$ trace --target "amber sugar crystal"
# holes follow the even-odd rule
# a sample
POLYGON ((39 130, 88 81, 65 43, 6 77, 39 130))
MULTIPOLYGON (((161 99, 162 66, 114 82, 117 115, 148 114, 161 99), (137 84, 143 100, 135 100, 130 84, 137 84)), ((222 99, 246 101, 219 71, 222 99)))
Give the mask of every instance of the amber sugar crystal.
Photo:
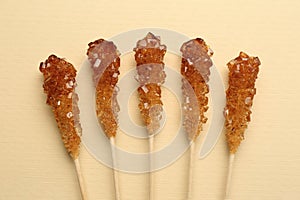
POLYGON ((189 41, 183 44, 181 48, 182 55, 181 72, 183 77, 182 82, 182 88, 184 101, 183 104, 183 124, 190 140, 195 140, 200 133, 202 129, 202 125, 207 122, 207 118, 204 113, 208 110, 208 99, 207 95, 209 91, 209 88, 207 82, 209 81, 210 69, 212 62, 210 58, 213 53, 206 44, 203 39, 198 38, 189 41))
POLYGON ((252 57, 243 52, 241 52, 238 57, 230 61, 227 65, 229 69, 229 86, 226 92, 226 106, 224 110, 225 121, 226 131, 226 136, 229 147, 230 153, 234 154, 237 150, 241 142, 244 138, 244 133, 250 120, 251 109, 253 102, 254 95, 256 94, 255 83, 259 70, 260 61, 258 57, 252 57))
POLYGON ((102 127, 105 133, 108 138, 115 137, 118 127, 118 118, 119 106, 116 97, 118 91, 118 87, 116 85, 118 81, 120 62, 119 53, 116 47, 113 42, 107 41, 103 39, 100 39, 93 42, 89 43, 89 48, 87 52, 88 58, 94 73, 94 80, 96 88, 96 109, 98 120, 102 127))
POLYGON ((75 78, 76 76, 76 71, 72 64, 69 63, 63 59, 61 59, 54 55, 50 55, 46 61, 41 63, 39 69, 43 73, 44 77, 44 83, 43 85, 44 91, 47 95, 47 104, 51 106, 57 123, 60 130, 61 136, 66 149, 73 159, 77 158, 79 154, 80 143, 81 141, 79 136, 81 133, 81 129, 79 121, 79 110, 77 106, 78 98, 74 91, 76 84, 75 78))
POLYGON ((161 86, 164 82, 166 76, 164 70, 164 66, 163 59, 166 52, 166 46, 160 44, 160 39, 158 36, 154 36, 152 33, 148 33, 146 37, 138 41, 135 50, 135 58, 137 65, 137 73, 138 75, 137 80, 139 81, 140 87, 138 88, 139 100, 139 107, 142 118, 145 124, 150 135, 156 133, 160 126, 160 122, 163 109, 162 106, 163 104, 161 100, 161 86))

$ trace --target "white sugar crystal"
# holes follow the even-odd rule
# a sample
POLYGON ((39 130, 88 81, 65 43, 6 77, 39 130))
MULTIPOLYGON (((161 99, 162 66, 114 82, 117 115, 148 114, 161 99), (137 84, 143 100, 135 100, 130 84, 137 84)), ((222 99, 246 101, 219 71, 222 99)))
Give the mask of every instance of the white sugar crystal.
POLYGON ((96 53, 94 53, 93 56, 94 58, 98 58, 98 54, 96 53))
POLYGON ((148 41, 146 42, 151 43, 152 42, 153 43, 157 43, 157 40, 155 39, 150 38, 146 40, 148 41))
POLYGON ((44 68, 46 67, 44 62, 43 62, 41 67, 44 68))
POLYGON ((69 100, 71 98, 72 98, 73 95, 71 91, 68 95, 69 100))
MULTIPOLYGON (((201 57, 198 57, 194 62, 196 63, 201 61, 201 57)), ((203 60, 206 61, 208 59, 203 60)))
POLYGON ((145 40, 141 40, 139 43, 140 46, 142 47, 146 47, 147 43, 145 40))
POLYGON ((114 78, 118 77, 118 73, 115 72, 113 75, 114 78))
POLYGON ((96 59, 95 64, 94 62, 94 67, 96 67, 96 68, 100 66, 101 62, 101 60, 100 59, 96 59))
POLYGON ((209 56, 213 55, 213 51, 210 47, 208 50, 208 55, 211 55, 209 56))
POLYGON ((68 112, 67 115, 68 118, 70 118, 74 115, 73 114, 72 112, 68 112))
POLYGON ((190 103, 189 97, 186 97, 186 103, 190 103))
POLYGON ((117 93, 118 92, 120 91, 120 88, 117 86, 115 86, 114 89, 117 93))
POLYGON ((59 107, 61 103, 61 101, 58 101, 57 104, 59 107))
POLYGON ((73 81, 72 80, 70 81, 67 83, 66 84, 67 89, 68 88, 72 88, 74 85, 73 81))
POLYGON ((251 101, 251 97, 247 97, 245 100, 245 104, 250 104, 252 100, 251 101))
POLYGON ((144 92, 147 93, 150 91, 148 89, 145 85, 141 87, 144 92))
POLYGON ((188 58, 187 57, 188 64, 191 65, 194 63, 188 58))
POLYGON ((229 110, 227 108, 224 112, 224 115, 227 116, 229 112, 229 110))
POLYGON ((188 68, 189 67, 185 66, 184 71, 185 72, 187 72, 188 68))
POLYGON ((190 40, 187 44, 186 42, 186 46, 188 46, 193 45, 194 41, 192 40, 190 40))
POLYGON ((231 65, 234 65, 235 64, 234 60, 232 60, 228 63, 231 65))

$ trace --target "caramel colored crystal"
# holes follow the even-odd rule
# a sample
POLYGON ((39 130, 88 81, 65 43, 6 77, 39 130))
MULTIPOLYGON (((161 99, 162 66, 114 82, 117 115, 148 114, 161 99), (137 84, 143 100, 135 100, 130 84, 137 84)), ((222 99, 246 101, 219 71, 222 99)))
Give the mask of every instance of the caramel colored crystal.
POLYGON ((54 55, 50 55, 46 61, 41 63, 39 69, 43 73, 44 77, 44 83, 43 85, 44 91, 47 95, 47 99, 46 103, 51 106, 57 123, 60 130, 61 136, 66 149, 71 156, 74 160, 78 157, 79 153, 80 143, 81 141, 79 135, 81 135, 81 127, 79 121, 79 110, 77 106, 78 97, 74 90, 76 86, 76 82, 75 79, 76 75, 76 71, 72 64, 68 63, 63 59, 61 59, 54 55))
POLYGON ((213 53, 202 39, 198 38, 189 41, 183 44, 181 48, 182 56, 181 73, 183 77, 182 82, 182 88, 184 101, 183 104, 183 124, 190 140, 195 140, 200 133, 202 129, 202 124, 207 122, 207 118, 204 114, 208 109, 208 97, 205 95, 208 94, 209 90, 207 83, 209 81, 210 69, 209 69, 212 65, 211 57, 213 53))
POLYGON ((137 80, 139 81, 140 87, 138 88, 139 98, 139 108, 144 122, 150 135, 156 133, 160 126, 160 122, 163 109, 162 106, 163 104, 161 100, 161 88, 160 86, 164 83, 166 75, 164 71, 164 66, 163 59, 166 52, 166 46, 160 44, 160 39, 158 36, 154 36, 152 33, 148 33, 146 37, 138 41, 135 49, 134 47, 135 54, 135 58, 137 65, 137 71, 138 75, 137 80))
POLYGON ((118 91, 118 87, 116 85, 118 81, 120 62, 119 53, 116 47, 113 42, 107 41, 103 39, 100 39, 93 42, 89 43, 89 48, 87 52, 88 58, 91 64, 91 66, 94 72, 94 80, 96 87, 96 110, 98 119, 105 133, 108 138, 115 137, 118 127, 118 118, 119 106, 116 97, 118 91))
POLYGON ((251 106, 252 108, 253 99, 256 92, 255 86, 255 82, 259 71, 260 60, 256 57, 250 57, 245 52, 241 52, 238 57, 228 63, 227 65, 229 69, 229 86, 226 92, 227 103, 224 111, 226 131, 226 136, 230 151, 233 155, 237 150, 241 142, 244 138, 244 133, 247 127, 248 122, 250 122, 251 106))

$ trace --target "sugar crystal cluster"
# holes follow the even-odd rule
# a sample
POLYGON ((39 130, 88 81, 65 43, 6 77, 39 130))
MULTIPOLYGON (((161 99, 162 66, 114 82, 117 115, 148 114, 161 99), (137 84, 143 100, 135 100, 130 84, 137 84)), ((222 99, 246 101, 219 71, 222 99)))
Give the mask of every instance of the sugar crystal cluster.
POLYGON ((50 55, 46 61, 41 63, 39 69, 43 73, 44 79, 44 83, 43 85, 44 91, 47 95, 47 99, 46 103, 51 106, 57 123, 60 130, 62 139, 66 148, 68 152, 74 160, 78 157, 79 153, 80 143, 81 128, 79 120, 79 110, 77 105, 78 97, 74 90, 75 90, 76 84, 75 78, 76 76, 76 71, 73 65, 62 59, 54 55, 50 55))
POLYGON ((151 33, 148 33, 145 38, 137 42, 136 48, 134 48, 135 54, 135 58, 137 65, 137 79, 140 85, 138 89, 139 97, 139 108, 144 122, 150 135, 155 133, 159 129, 162 112, 163 111, 161 97, 161 85, 164 83, 166 75, 164 71, 164 65, 163 61, 166 50, 166 46, 161 44, 159 36, 156 36, 151 33))
POLYGON ((229 144, 230 153, 234 154, 237 150, 241 142, 244 138, 244 133, 250 120, 251 108, 253 103, 253 99, 256 92, 255 86, 255 82, 259 71, 260 60, 256 57, 252 57, 243 52, 241 52, 238 57, 228 63, 227 65, 229 69, 229 86, 226 92, 226 100, 227 98, 226 106, 224 110, 227 143, 229 144))
POLYGON ((94 73, 94 80, 96 88, 96 110, 98 119, 103 128, 104 131, 108 138, 115 136, 117 131, 118 125, 118 117, 119 107, 116 96, 117 96, 118 88, 116 85, 118 81, 120 62, 119 53, 116 47, 113 42, 104 40, 105 39, 100 39, 93 42, 89 43, 89 47, 87 52, 88 58, 94 73))
POLYGON ((186 131, 190 140, 196 139, 202 129, 202 124, 207 122, 207 118, 204 114, 208 109, 208 97, 206 96, 209 91, 209 88, 207 82, 209 81, 210 69, 213 63, 210 58, 213 53, 203 40, 199 38, 188 41, 181 46, 182 57, 181 72, 183 77, 182 81, 183 101, 183 124, 186 131))

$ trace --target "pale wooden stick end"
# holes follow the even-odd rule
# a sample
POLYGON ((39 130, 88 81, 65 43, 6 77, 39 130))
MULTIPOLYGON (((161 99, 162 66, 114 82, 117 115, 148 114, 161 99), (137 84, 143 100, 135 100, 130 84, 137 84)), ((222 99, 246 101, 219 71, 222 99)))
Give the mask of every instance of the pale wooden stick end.
POLYGON ((115 144, 115 139, 114 137, 110 137, 111 150, 112 154, 113 170, 113 177, 115 192, 115 198, 116 200, 120 200, 121 199, 120 197, 119 180, 118 173, 115 169, 116 164, 117 166, 116 159, 117 161, 116 157, 116 153, 114 148, 115 144))
POLYGON ((232 200, 229 198, 230 196, 231 180, 232 176, 233 166, 235 155, 236 154, 231 154, 231 152, 229 158, 228 171, 227 178, 226 187, 226 191, 224 200, 232 200))
POLYGON ((154 152, 154 135, 149 135, 149 157, 150 155, 149 160, 150 165, 149 168, 150 168, 149 173, 149 200, 154 200, 154 175, 152 171, 153 169, 154 164, 153 157, 152 153, 154 152))
POLYGON ((87 200, 87 196, 83 177, 80 165, 79 160, 77 157, 74 161, 77 175, 78 180, 80 188, 80 189, 82 200, 87 200))
POLYGON ((189 162, 188 177, 188 183, 187 200, 193 199, 192 198, 192 193, 193 177, 194 164, 195 156, 194 158, 195 148, 195 143, 193 140, 190 147, 190 158, 189 162))

